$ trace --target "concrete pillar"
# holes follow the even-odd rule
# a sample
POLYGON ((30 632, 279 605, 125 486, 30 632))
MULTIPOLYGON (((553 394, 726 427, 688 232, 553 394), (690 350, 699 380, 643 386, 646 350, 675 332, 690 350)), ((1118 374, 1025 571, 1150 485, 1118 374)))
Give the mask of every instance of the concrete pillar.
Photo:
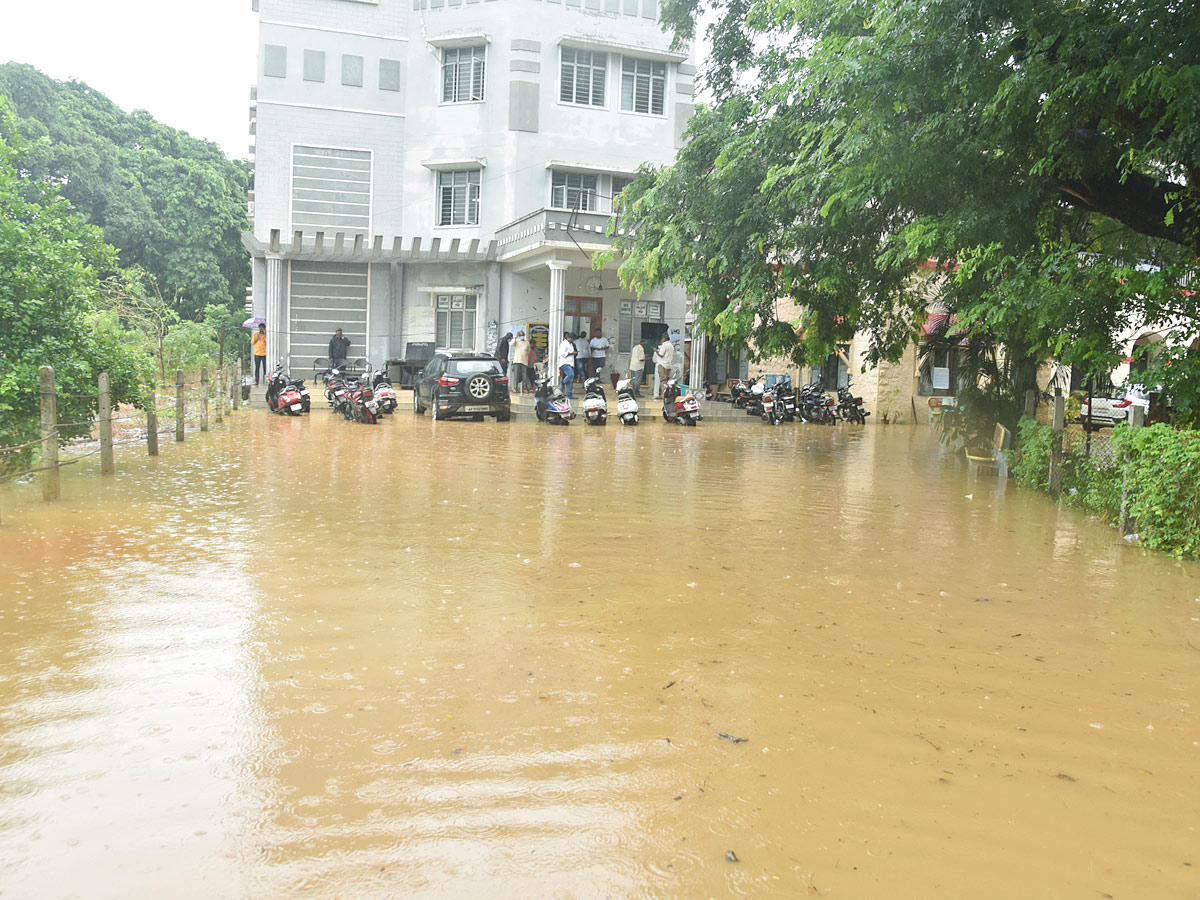
POLYGON ((266 260, 266 290, 265 317, 267 321, 267 345, 268 349, 267 366, 269 371, 273 368, 275 363, 286 359, 288 351, 288 332, 285 276, 287 271, 283 259, 278 256, 268 256, 266 260))
POLYGON ((565 307, 565 287, 566 273, 570 263, 555 261, 547 264, 550 271, 549 333, 548 362, 547 375, 552 379, 556 379, 559 362, 558 348, 563 339, 563 323, 565 307))
POLYGON ((692 325, 689 386, 693 392, 704 387, 705 364, 707 341, 707 336, 692 325))

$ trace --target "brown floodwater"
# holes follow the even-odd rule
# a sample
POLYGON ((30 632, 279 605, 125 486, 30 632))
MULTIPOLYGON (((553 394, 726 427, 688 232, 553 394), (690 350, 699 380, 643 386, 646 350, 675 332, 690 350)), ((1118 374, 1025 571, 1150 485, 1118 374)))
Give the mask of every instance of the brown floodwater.
POLYGON ((63 471, 63 502, 42 504, 35 484, 0 491, 0 898, 463 898, 913 898, 1198 898, 1200 888, 1200 567, 1130 547, 1105 525, 991 478, 968 481, 925 428, 703 424, 697 429, 435 423, 404 411, 375 428, 337 421, 327 412, 283 420, 254 409, 149 460, 137 446, 118 454, 118 474, 102 480, 91 460, 63 471))

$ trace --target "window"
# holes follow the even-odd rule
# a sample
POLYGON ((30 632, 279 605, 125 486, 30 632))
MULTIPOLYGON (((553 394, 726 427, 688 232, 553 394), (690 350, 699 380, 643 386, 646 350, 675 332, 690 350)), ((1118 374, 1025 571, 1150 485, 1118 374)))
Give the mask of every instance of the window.
POLYGON ((559 171, 554 171, 552 177, 551 207, 562 209, 594 210, 596 206, 597 184, 597 176, 559 171))
POLYGON ((611 178, 612 189, 611 187, 611 194, 610 207, 615 209, 617 196, 634 180, 633 177, 614 175, 611 178))
POLYGON ((303 60, 303 77, 305 81, 325 82, 325 55, 324 51, 305 49, 303 60))
POLYGON ((438 349, 456 348, 473 350, 475 346, 475 325, 477 306, 477 295, 436 295, 436 340, 438 349))
POLYGON ((438 225, 479 225, 480 183, 480 169, 468 170, 444 171, 438 172, 438 225))
POLYGON ((386 91, 399 91, 401 76, 400 61, 391 59, 379 59, 379 89, 386 91))
POLYGON ((664 115, 664 105, 666 78, 666 63, 629 57, 622 57, 621 95, 621 110, 626 111, 659 115, 664 115))
POLYGON ((564 46, 561 50, 560 90, 560 102, 601 107, 605 105, 607 62, 607 53, 581 50, 564 46))
POLYGON ((363 57, 355 55, 342 55, 342 85, 360 87, 363 85, 363 57))
POLYGON ((456 48, 443 48, 441 101, 445 103, 479 101, 484 100, 485 46, 475 46, 456 48))
MULTIPOLYGON (((642 338, 642 325, 647 322, 661 322, 663 318, 663 301, 621 300, 618 323, 618 353, 631 353, 634 340, 642 338)), ((646 351, 649 358, 652 346, 646 351)))
POLYGON ((265 76, 276 77, 286 77, 286 69, 287 47, 277 45, 264 45, 263 70, 265 76))
POLYGON ((930 350, 920 363, 918 374, 918 396, 956 396, 959 382, 959 354, 957 348, 938 348, 930 350))

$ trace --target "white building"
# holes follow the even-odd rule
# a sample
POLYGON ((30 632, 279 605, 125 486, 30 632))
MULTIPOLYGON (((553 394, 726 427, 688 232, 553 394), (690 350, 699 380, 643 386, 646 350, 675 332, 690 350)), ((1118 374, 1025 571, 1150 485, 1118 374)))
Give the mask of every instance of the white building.
POLYGON ((349 356, 380 361, 403 357, 410 342, 433 342, 438 347, 491 348, 502 334, 522 328, 543 337, 553 355, 563 330, 601 329, 621 352, 609 362, 623 367, 633 340, 683 326, 685 297, 677 288, 637 298, 619 288, 615 269, 592 271, 591 254, 604 246, 612 199, 642 162, 671 163, 692 110, 694 67, 688 52, 675 52, 658 24, 656 0, 259 0, 259 69, 251 114, 255 178, 250 210, 253 230, 242 238, 253 259, 253 311, 267 320, 270 359, 304 370, 327 353, 327 342, 337 326, 353 341, 349 356))

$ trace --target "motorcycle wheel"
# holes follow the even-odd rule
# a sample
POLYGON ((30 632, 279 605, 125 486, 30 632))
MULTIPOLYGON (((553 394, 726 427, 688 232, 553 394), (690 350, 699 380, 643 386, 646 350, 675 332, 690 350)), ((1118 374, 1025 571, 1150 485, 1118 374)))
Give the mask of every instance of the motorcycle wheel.
POLYGON ((684 420, 684 424, 689 427, 696 427, 697 423, 696 419, 690 416, 689 416, 684 420))
POLYGON ((545 411, 540 405, 535 408, 536 417, 539 422, 545 422, 547 419, 545 411))

